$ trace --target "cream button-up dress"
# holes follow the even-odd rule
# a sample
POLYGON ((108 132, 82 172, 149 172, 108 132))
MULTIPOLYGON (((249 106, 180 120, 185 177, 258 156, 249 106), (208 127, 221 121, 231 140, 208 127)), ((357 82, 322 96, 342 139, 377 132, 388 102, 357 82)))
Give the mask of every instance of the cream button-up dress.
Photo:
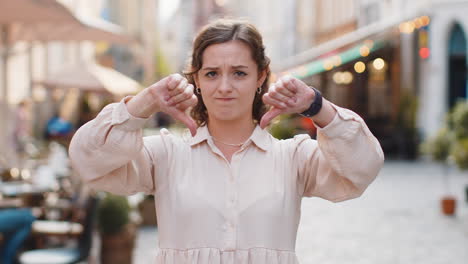
POLYGON ((158 136, 142 137, 142 128, 146 120, 133 117, 128 113, 124 99, 120 102, 106 106, 97 117, 79 129, 73 138, 70 147, 70 156, 74 167, 85 181, 96 189, 127 195, 142 191, 154 195, 157 214, 159 241, 156 264, 296 264, 295 243, 301 212, 301 198, 306 197, 319 197, 336 202, 358 197, 375 178, 382 166, 384 157, 381 147, 360 117, 352 111, 335 106, 337 113, 332 122, 325 127, 318 129, 318 140, 313 140, 307 135, 299 135, 287 140, 277 140, 258 126, 229 163, 213 142, 207 127, 200 127, 195 137, 178 137, 163 129, 158 136))

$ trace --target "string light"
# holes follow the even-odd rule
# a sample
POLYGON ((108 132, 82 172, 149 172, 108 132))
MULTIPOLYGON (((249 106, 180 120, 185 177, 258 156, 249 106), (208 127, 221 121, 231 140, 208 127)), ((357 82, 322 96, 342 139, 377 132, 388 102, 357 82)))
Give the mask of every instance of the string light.
POLYGON ((385 62, 382 58, 378 58, 373 61, 373 67, 377 70, 382 70, 385 66, 385 62))
POLYGON ((362 73, 364 72, 366 68, 365 64, 361 61, 359 61, 355 63, 354 66, 354 70, 358 73, 362 73))
POLYGON ((364 45, 364 47, 363 45, 360 49, 360 52, 361 56, 365 57, 369 55, 370 51, 369 47, 368 47, 364 45))
POLYGON ((10 170, 10 174, 12 178, 16 179, 18 178, 20 174, 20 170, 17 168, 13 168, 10 170))
POLYGON ((353 81, 353 77, 352 73, 348 71, 343 71, 345 72, 337 71, 339 72, 335 72, 332 77, 333 81, 337 84, 349 84, 353 81))
POLYGON ((326 71, 327 69, 327 71, 332 69, 333 67, 333 61, 329 60, 327 60, 325 61, 323 66, 326 71))
POLYGON ((427 59, 430 55, 430 49, 426 47, 424 47, 419 50, 419 54, 422 59, 427 59))

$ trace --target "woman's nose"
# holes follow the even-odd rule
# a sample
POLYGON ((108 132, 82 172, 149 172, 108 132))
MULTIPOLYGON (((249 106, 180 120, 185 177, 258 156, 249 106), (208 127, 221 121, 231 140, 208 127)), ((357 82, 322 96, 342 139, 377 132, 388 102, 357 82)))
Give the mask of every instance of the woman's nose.
POLYGON ((232 91, 232 84, 228 77, 223 77, 219 85, 218 90, 222 92, 228 92, 232 91))

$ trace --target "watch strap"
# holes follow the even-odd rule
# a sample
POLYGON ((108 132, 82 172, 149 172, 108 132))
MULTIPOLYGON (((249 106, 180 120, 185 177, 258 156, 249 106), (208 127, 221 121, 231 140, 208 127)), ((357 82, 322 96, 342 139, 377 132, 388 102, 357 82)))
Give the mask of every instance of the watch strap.
POLYGON ((321 93, 316 89, 317 88, 311 87, 314 91, 315 92, 315 96, 314 100, 308 109, 301 113, 299 114, 306 117, 311 117, 315 115, 321 110, 322 106, 322 97, 321 93))

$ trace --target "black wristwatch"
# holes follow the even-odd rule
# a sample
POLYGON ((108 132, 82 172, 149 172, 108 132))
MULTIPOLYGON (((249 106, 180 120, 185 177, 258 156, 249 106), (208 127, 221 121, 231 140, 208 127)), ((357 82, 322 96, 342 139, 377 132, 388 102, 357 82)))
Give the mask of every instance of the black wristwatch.
POLYGON ((314 87, 310 87, 314 90, 315 94, 315 98, 314 100, 308 109, 301 113, 299 114, 306 117, 312 117, 315 115, 321 110, 322 106, 322 96, 320 92, 316 89, 314 87))

